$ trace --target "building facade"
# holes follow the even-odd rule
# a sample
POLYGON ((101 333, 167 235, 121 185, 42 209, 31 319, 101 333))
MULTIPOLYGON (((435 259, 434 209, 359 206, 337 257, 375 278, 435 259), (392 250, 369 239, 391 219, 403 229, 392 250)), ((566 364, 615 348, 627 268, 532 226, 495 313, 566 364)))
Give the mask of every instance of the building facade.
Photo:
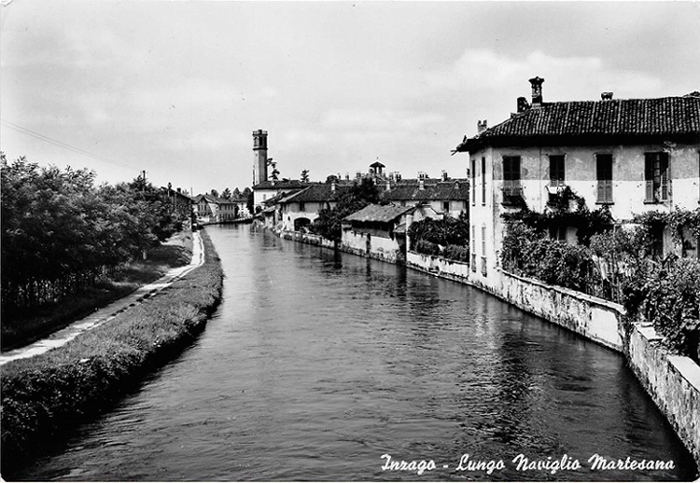
POLYGON ((333 182, 331 183, 314 183, 299 191, 295 192, 290 195, 285 197, 278 201, 282 224, 282 229, 289 231, 299 231, 306 227, 315 221, 318 217, 320 210, 334 208, 342 195, 350 190, 351 185, 333 182))
MULTIPOLYGON (((616 222, 630 222, 636 214, 654 211, 669 212, 677 207, 692 210, 696 209, 700 200, 700 94, 653 99, 614 100, 611 93, 604 93, 600 101, 543 102, 542 85, 545 79, 531 78, 532 104, 523 98, 518 98, 518 112, 509 119, 491 128, 486 127, 485 121, 478 123, 479 133, 457 145, 456 152, 469 152, 469 169, 471 178, 470 209, 472 268, 480 272, 484 285, 495 286, 498 282, 499 254, 505 227, 501 215, 525 205, 533 211, 545 212, 550 197, 568 187, 584 200, 591 211, 605 204, 616 222)), ((559 237, 575 243, 576 227, 565 227, 559 237)), ((664 234, 664 253, 672 249, 669 234, 664 234)), ((687 251, 697 253, 697 240, 694 247, 687 251)))

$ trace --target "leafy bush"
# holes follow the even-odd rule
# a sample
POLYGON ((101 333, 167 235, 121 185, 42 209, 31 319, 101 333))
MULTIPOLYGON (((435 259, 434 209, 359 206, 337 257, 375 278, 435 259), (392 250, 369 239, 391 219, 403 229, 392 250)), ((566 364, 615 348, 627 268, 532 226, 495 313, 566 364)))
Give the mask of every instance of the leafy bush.
POLYGON ((421 240, 427 241, 444 246, 451 245, 457 245, 466 246, 469 242, 469 222, 463 217, 457 218, 446 216, 442 219, 434 219, 428 218, 412 223, 409 229, 409 235, 413 244, 417 243, 421 240))
POLYGON ((440 251, 439 246, 435 243, 431 242, 427 240, 423 240, 421 239, 416 242, 415 246, 415 250, 419 253, 430 255, 439 255, 440 251))
POLYGON ((464 262, 468 262, 470 253, 469 248, 465 246, 453 245, 448 245, 444 250, 442 254, 443 257, 454 260, 464 262))
POLYGON ((670 347, 682 354, 690 356, 698 360, 698 341, 700 337, 700 260, 684 258, 672 262, 668 268, 656 271, 649 279, 643 288, 646 295, 641 307, 658 332, 666 338, 670 347))
POLYGON ((10 163, 1 155, 2 264, 2 291, 3 307, 32 307, 55 302, 94 285, 105 270, 121 265, 181 229, 189 214, 174 206, 167 195, 140 177, 130 184, 94 186, 95 173, 87 170, 59 169, 53 166, 42 168, 22 157, 10 163))
POLYGON ((144 376, 175 356, 190 343, 204 327, 209 316, 221 299, 223 273, 218 256, 207 234, 203 232, 205 248, 205 263, 172 284, 168 290, 118 315, 108 323, 86 332, 64 346, 34 357, 10 362, 4 366, 0 379, 2 442, 3 477, 12 478, 12 470, 27 462, 25 458, 43 454, 46 449, 46 443, 54 440, 83 417, 99 413, 124 395, 126 390, 139 382, 144 376))

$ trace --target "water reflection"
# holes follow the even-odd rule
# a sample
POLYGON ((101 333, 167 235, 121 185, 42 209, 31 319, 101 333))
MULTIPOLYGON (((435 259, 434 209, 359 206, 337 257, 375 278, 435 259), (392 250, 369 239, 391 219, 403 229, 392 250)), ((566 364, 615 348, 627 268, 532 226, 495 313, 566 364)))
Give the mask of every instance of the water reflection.
POLYGON ((117 410, 84 427, 63 452, 49 456, 23 476, 29 479, 111 480, 589 480, 666 480, 691 479, 696 466, 618 355, 552 325, 525 314, 480 291, 392 265, 286 241, 242 227, 209 228, 226 270, 224 302, 195 346, 145 385, 141 392, 125 400, 117 410), (521 472, 510 461, 521 452, 531 459, 567 456, 585 461, 594 453, 616 458, 673 459, 679 469, 660 472, 592 472, 586 468, 552 474, 545 471, 521 472), (427 473, 381 471, 385 452, 399 459, 434 459, 439 468, 427 473), (481 460, 505 460, 507 468, 489 474, 455 470, 461 456, 466 453, 481 460))

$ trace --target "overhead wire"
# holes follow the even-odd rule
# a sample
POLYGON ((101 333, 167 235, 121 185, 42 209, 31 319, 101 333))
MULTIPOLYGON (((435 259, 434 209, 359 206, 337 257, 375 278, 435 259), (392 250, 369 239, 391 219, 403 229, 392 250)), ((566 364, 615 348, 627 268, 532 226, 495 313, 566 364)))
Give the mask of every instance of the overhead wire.
POLYGON ((63 148, 104 163, 115 165, 132 169, 139 169, 134 166, 108 158, 104 156, 98 155, 85 150, 57 140, 8 121, 4 119, 0 119, 0 122, 7 127, 11 129, 55 146, 63 148))

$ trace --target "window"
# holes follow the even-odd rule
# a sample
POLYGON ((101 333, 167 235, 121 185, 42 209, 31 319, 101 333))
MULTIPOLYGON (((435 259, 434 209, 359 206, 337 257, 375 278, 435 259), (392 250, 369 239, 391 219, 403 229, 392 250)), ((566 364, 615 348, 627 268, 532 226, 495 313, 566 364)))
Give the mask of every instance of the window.
POLYGON ((445 212, 449 212, 450 208, 450 202, 448 201, 444 201, 443 204, 443 211, 445 212))
POLYGON ((487 272, 486 265, 486 226, 482 225, 481 233, 482 237, 482 247, 481 268, 481 272, 483 276, 486 276, 487 272))
POLYGON ((472 181, 471 185, 472 197, 472 204, 473 206, 476 202, 475 179, 476 181, 476 160, 472 158, 471 163, 471 177, 472 181))
POLYGON ((305 202, 299 202, 299 211, 302 212, 306 211, 305 208, 305 202))
POLYGON ((550 155, 549 158, 550 163, 549 167, 550 175, 550 186, 557 187, 565 185, 565 159, 564 155, 550 155))
POLYGON ((475 233, 476 233, 474 224, 471 227, 471 266, 472 272, 476 272, 476 237, 475 233))
POLYGON ((486 205, 486 161, 485 157, 481 157, 481 173, 482 201, 482 205, 486 205))
POLYGON ((556 224, 549 227, 549 234, 551 239, 563 241, 567 241, 567 226, 559 224, 556 224))
POLYGON ((506 204, 513 203, 518 198, 522 198, 521 173, 521 158, 518 156, 503 156, 503 177, 504 181, 503 190, 503 203, 506 204))
POLYGON ((654 203, 668 200, 669 191, 668 168, 668 153, 661 152, 655 153, 645 153, 645 180, 646 184, 645 197, 645 202, 650 203, 654 203))
POLYGON ((596 154, 596 161, 597 185, 597 203, 612 203, 613 201, 612 169, 613 163, 613 159, 612 154, 596 154))

